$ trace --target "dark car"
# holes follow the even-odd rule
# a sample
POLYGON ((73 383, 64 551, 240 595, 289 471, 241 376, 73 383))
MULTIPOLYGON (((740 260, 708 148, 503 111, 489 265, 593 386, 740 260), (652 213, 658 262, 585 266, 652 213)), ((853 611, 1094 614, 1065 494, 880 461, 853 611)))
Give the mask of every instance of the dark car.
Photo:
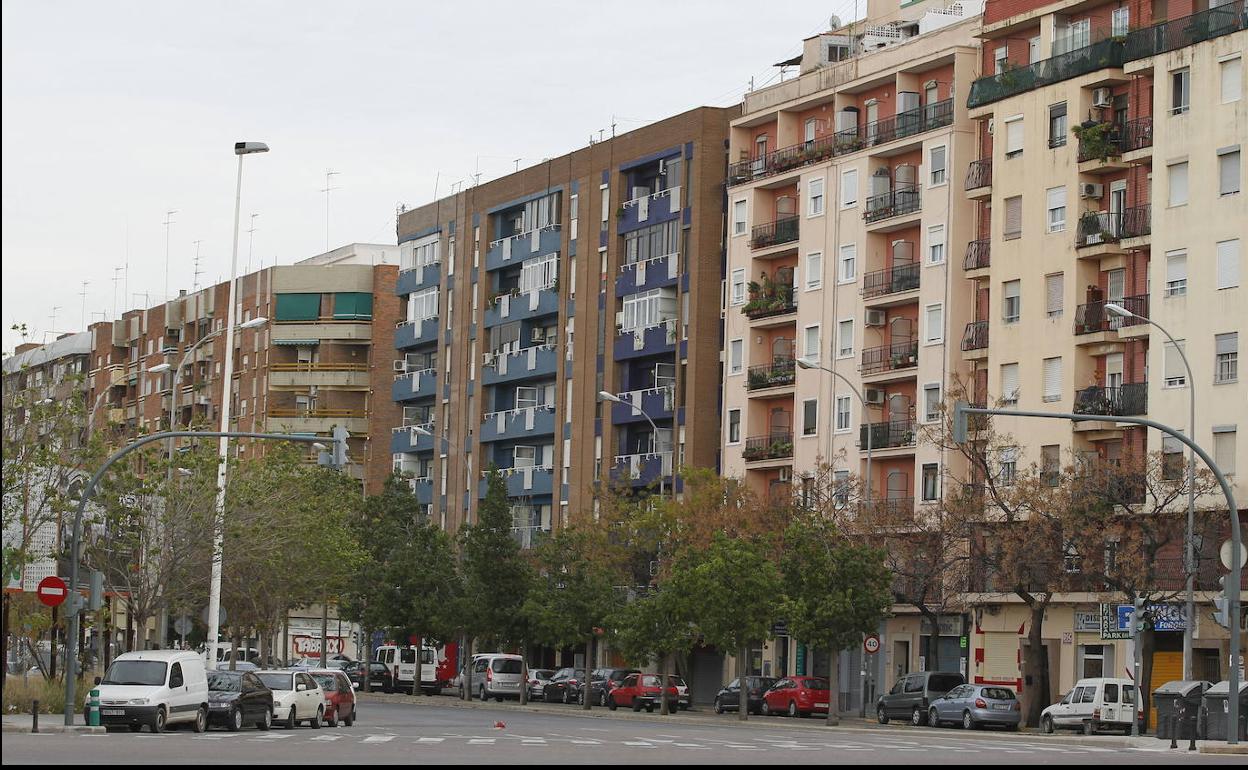
MULTIPOLYGON (((393 675, 385 664, 375 661, 369 663, 369 690, 374 691, 391 692, 393 688, 393 675)), ((364 663, 357 661, 344 666, 343 671, 354 685, 360 689, 364 689, 364 663)))
MULTIPOLYGON (((747 693, 747 707, 748 713, 759 714, 761 710, 763 693, 771 687, 776 681, 774 677, 754 676, 746 676, 745 681, 745 686, 747 693)), ((717 714, 726 711, 736 711, 739 707, 739 695, 742 681, 738 678, 733 680, 726 685, 716 694, 714 702, 714 709, 717 714)))
POLYGON ((877 721, 882 724, 887 724, 892 718, 907 719, 912 725, 919 726, 926 724, 931 703, 965 682, 961 674, 944 672, 919 672, 906 675, 897 681, 889 692, 881 696, 877 702, 877 721))
POLYGON ((543 699, 545 685, 552 677, 556 672, 551 669, 530 668, 528 671, 528 700, 542 700, 543 699))
MULTIPOLYGON (((603 668, 592 671, 590 675, 590 685, 589 689, 595 704, 606 707, 608 693, 613 689, 621 685, 628 676, 635 673, 641 673, 637 668, 603 668)), ((578 702, 583 703, 583 694, 578 686, 578 702)))
POLYGON ((273 708, 273 693, 254 673, 228 670, 215 670, 208 673, 209 724, 221 725, 232 731, 239 731, 246 724, 251 723, 261 730, 267 730, 271 727, 273 708))
POLYGON ((543 689, 543 700, 547 702, 556 702, 573 703, 576 696, 577 689, 587 676, 584 669, 579 670, 568 667, 557 671, 545 685, 543 689))

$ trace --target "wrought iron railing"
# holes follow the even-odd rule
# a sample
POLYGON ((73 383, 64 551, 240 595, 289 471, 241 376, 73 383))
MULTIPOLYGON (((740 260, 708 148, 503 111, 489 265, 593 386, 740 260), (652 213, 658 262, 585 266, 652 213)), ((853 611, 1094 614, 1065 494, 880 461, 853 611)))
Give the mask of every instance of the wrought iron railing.
POLYGON ((1148 295, 1139 295, 1112 301, 1138 317, 1124 317, 1108 311, 1105 307, 1110 301, 1101 300, 1080 305, 1076 309, 1074 334, 1082 335, 1114 330, 1124 327, 1144 323, 1139 317, 1148 318, 1149 300, 1148 295))
POLYGON ((743 453, 743 460, 748 461, 753 461, 784 458, 791 457, 793 453, 793 434, 789 432, 773 432, 764 436, 747 438, 743 453))
POLYGON ((989 323, 985 320, 969 322, 964 331, 961 347, 962 351, 969 351, 988 348, 989 332, 989 323))
POLYGON ((1246 24, 1243 2, 1233 2, 1218 7, 1130 32, 1126 38, 1123 51, 1124 61, 1131 61, 1178 49, 1244 29, 1246 24))
POLYGON ((1122 213, 1122 238, 1133 238, 1151 234, 1151 208, 1149 204, 1126 208, 1122 213))
POLYGON ((860 503, 859 507, 860 513, 869 516, 871 523, 883 525, 913 523, 915 508, 915 499, 911 497, 894 498, 876 499, 860 503))
POLYGON ((755 226, 752 230, 750 244, 751 249, 759 249, 786 243, 798 240, 800 216, 794 215, 778 219, 774 221, 755 226))
POLYGON ((1143 415, 1147 413, 1147 400, 1148 388, 1147 383, 1130 383, 1115 387, 1094 386, 1078 391, 1076 395, 1074 411, 1080 414, 1090 414, 1110 416, 1124 416, 1143 415))
POLYGON ((1124 60, 1124 42, 1120 39, 1108 38, 1099 42, 1021 67, 1014 67, 1001 73, 980 78, 972 83, 968 101, 968 108, 974 108, 998 101, 1040 87, 1063 81, 1107 67, 1120 67, 1124 60))
POLYGON ((1117 242, 1122 236, 1123 230, 1123 212, 1093 211, 1083 213, 1080 217, 1077 230, 1076 245, 1080 247, 1092 246, 1107 243, 1117 242))
POLYGON ((965 190, 971 190, 977 188, 991 185, 992 179, 992 158, 973 161, 969 164, 965 182, 965 190))
POLYGON ((979 239, 981 240, 969 241, 964 260, 964 270, 968 271, 977 269, 988 268, 990 265, 990 255, 991 239, 979 239))
POLYGON ((865 222, 870 223, 893 217, 914 213, 920 210, 921 206, 920 189, 917 185, 904 185, 896 188, 886 193, 868 198, 866 202, 866 209, 863 215, 865 222))
POLYGON ((920 264, 915 262, 895 265, 890 268, 869 272, 864 275, 862 294, 864 298, 869 298, 913 290, 919 288, 920 276, 920 264))
POLYGON ((762 290, 750 293, 748 300, 742 308, 742 312, 751 320, 792 313, 796 311, 796 297, 792 286, 786 285, 779 285, 767 290, 762 290))
POLYGON ((865 425, 860 427, 859 448, 865 450, 868 445, 868 430, 870 430, 870 445, 873 450, 911 446, 915 444, 916 424, 914 420, 908 419, 901 419, 865 425))
POLYGON ((1153 124, 1152 117, 1148 116, 1128 121, 1122 127, 1121 132, 1122 152, 1129 152, 1153 145, 1153 124))
POLYGON ((917 366, 918 341, 907 341, 863 350, 862 355, 861 373, 865 375, 898 370, 917 366))
POLYGON ((751 390, 791 385, 795 382, 796 364, 794 358, 777 358, 772 363, 750 367, 747 372, 747 389, 751 390))

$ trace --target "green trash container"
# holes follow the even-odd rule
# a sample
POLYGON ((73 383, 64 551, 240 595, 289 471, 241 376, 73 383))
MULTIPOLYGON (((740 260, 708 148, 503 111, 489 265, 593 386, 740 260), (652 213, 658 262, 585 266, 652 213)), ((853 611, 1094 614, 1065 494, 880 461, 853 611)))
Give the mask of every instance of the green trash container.
POLYGON ((1153 705, 1157 715, 1156 738, 1167 740, 1173 738, 1180 740, 1188 740, 1201 737, 1199 733, 1199 717, 1204 693, 1212 686, 1211 682, 1199 680, 1175 680, 1164 684, 1153 692, 1153 705))
MULTIPOLYGON (((1206 725, 1204 739, 1215 741, 1226 741, 1230 736, 1229 713, 1229 702, 1230 692, 1228 680, 1212 685, 1204 694, 1203 711, 1206 725)), ((1238 739, 1248 741, 1248 682, 1241 682, 1238 695, 1239 701, 1238 739)))

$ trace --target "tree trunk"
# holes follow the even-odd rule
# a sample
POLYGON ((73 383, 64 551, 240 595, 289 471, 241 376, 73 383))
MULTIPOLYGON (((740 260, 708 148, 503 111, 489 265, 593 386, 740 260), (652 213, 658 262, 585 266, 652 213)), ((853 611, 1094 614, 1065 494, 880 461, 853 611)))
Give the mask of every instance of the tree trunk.
POLYGON ((520 652, 522 659, 522 679, 520 685, 520 705, 527 705, 528 701, 529 675, 529 671, 527 663, 527 651, 525 642, 522 640, 520 644, 520 652))
POLYGON ((1139 687, 1137 689, 1137 700, 1139 712, 1138 718, 1142 720, 1140 733, 1145 734, 1149 723, 1150 699, 1147 694, 1152 692, 1151 682, 1156 644, 1155 632, 1151 630, 1143 630, 1139 634, 1137 643, 1141 646, 1140 654, 1141 660, 1139 687))
POLYGON ((232 671, 236 670, 236 666, 242 633, 237 627, 231 635, 231 650, 229 668, 232 671))
POLYGON ((363 627, 361 623, 361 632, 363 636, 363 651, 362 655, 363 669, 361 688, 363 692, 370 692, 371 668, 371 630, 363 627))
MULTIPOLYGON (((328 638, 328 597, 323 597, 322 602, 321 629, 320 659, 321 667, 328 668, 329 645, 328 638)), ((414 677, 414 687, 418 684, 419 674, 414 677)), ((419 662, 416 669, 419 671, 419 662)), ((415 691, 413 688, 413 695, 415 691)))
POLYGON ((473 637, 465 637, 465 651, 462 656, 464 658, 463 667, 463 687, 464 699, 468 701, 472 701, 472 658, 471 653, 473 637))
POLYGON ((827 726, 839 726, 839 657, 840 651, 834 648, 829 651, 828 697, 827 726))
POLYGON ((591 686, 593 666, 593 649, 594 639, 592 631, 586 640, 586 659, 585 680, 582 684, 583 701, 582 710, 592 710, 592 690, 591 686))
POLYGON ((289 607, 283 610, 283 650, 282 657, 283 665, 289 665, 290 646, 289 635, 289 607))
POLYGON ((0 622, 0 657, 3 661, 0 665, 0 693, 2 693, 7 680, 7 668, 8 660, 9 638, 10 594, 4 593, 2 599, 3 610, 0 622))
POLYGON ((1028 643, 1023 656, 1023 672, 1024 682, 1022 702, 1024 724, 1031 727, 1038 727, 1041 713, 1048 704, 1045 695, 1049 675, 1048 668, 1048 660, 1043 647, 1043 619, 1048 601, 1029 604, 1030 614, 1028 636, 1028 643))
POLYGON ((102 638, 101 651, 103 659, 104 668, 106 671, 111 663, 113 638, 112 629, 113 607, 113 601, 112 597, 107 597, 105 604, 105 616, 102 623, 102 638))
POLYGON ((926 664, 926 671, 939 671, 939 638, 939 616, 924 605, 917 605, 922 617, 929 621, 931 632, 928 637, 926 664))
POLYGON ((748 721, 748 685, 747 681, 749 645, 741 645, 738 650, 738 663, 737 667, 739 687, 738 698, 738 721, 748 721))
POLYGON ((668 695, 668 675, 670 654, 666 654, 662 656, 660 676, 660 701, 661 703, 660 714, 666 716, 670 714, 670 709, 668 695))

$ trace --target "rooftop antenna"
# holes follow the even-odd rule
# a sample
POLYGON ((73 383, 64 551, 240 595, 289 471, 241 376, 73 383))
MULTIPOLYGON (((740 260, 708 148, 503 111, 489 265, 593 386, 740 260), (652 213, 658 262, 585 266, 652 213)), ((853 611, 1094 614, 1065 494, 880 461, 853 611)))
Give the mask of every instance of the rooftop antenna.
POLYGON ((58 311, 63 307, 61 306, 53 306, 50 318, 50 329, 44 332, 44 338, 46 342, 46 335, 50 332, 55 336, 56 320, 58 311))
POLYGON ((331 185, 331 177, 341 173, 328 168, 325 173, 326 179, 326 187, 320 191, 326 194, 326 252, 330 251, 330 191, 338 188, 331 185))
POLYGON ((146 309, 149 304, 150 306, 150 292, 137 292, 132 295, 132 297, 137 297, 141 296, 144 297, 144 304, 143 308, 146 309))
POLYGON ((84 330, 86 327, 86 300, 88 281, 84 280, 81 283, 82 288, 80 295, 82 298, 82 305, 80 325, 84 330))
POLYGON ((122 267, 114 267, 114 277, 111 279, 114 285, 113 310, 113 317, 115 320, 118 316, 117 311, 117 295, 118 283, 121 279, 119 274, 125 269, 122 267))
POLYGON ((254 239, 254 233, 256 230, 254 223, 258 213, 250 213, 250 226, 247 231, 249 235, 249 246, 247 264, 245 274, 250 274, 251 270, 250 270, 253 253, 254 239))
POLYGON ((193 265, 194 263, 193 277, 192 292, 198 291, 199 285, 199 277, 203 272, 200 268, 201 263, 200 250, 200 245, 203 240, 196 240, 192 242, 196 248, 193 265))
POLYGON ((519 164, 522 159, 521 158, 517 158, 514 162, 515 162, 515 171, 518 172, 519 164))
POLYGON ((170 233, 173 222, 172 216, 179 210, 167 210, 164 224, 166 232, 165 257, 165 271, 164 298, 169 299, 170 249, 170 233))

